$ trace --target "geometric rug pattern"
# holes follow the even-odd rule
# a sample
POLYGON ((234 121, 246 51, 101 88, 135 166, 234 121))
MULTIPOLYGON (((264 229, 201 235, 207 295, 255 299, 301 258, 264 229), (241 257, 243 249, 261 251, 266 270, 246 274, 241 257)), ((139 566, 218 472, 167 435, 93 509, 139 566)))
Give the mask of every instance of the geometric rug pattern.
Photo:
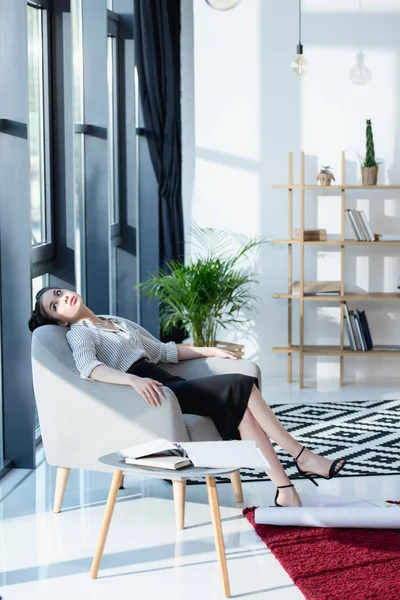
MULTIPOLYGON (((358 476, 400 474, 400 400, 389 399, 376 401, 355 401, 300 404, 275 404, 270 406, 285 427, 298 441, 318 454, 332 458, 342 458, 348 461, 338 476, 358 476)), ((291 479, 299 478, 292 458, 278 446, 274 446, 286 472, 291 479)), ((251 469, 241 469, 241 478, 243 482, 269 480, 265 472, 251 469)), ((230 483, 229 477, 218 477, 217 483, 230 483)), ((204 480, 190 480, 186 483, 193 484, 204 483, 204 480)))

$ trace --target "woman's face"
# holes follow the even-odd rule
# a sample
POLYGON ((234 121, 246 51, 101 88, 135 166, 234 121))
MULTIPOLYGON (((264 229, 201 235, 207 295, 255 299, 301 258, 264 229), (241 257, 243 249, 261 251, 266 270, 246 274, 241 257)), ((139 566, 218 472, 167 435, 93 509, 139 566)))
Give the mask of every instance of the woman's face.
POLYGON ((59 324, 66 326, 77 321, 83 304, 81 296, 75 292, 65 289, 51 288, 45 292, 41 298, 41 310, 47 315, 59 321, 59 324))

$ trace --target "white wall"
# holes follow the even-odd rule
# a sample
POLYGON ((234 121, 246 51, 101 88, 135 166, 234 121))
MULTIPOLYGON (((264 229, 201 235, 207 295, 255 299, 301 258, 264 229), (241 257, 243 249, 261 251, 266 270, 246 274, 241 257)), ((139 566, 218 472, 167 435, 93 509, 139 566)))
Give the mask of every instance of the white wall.
MULTIPOLYGON (((287 183, 287 151, 294 151, 295 177, 298 181, 299 151, 306 152, 306 180, 313 184, 320 164, 333 164, 336 178, 341 179, 341 151, 346 150, 346 179, 350 184, 360 181, 357 153, 365 153, 365 118, 372 118, 377 156, 382 160, 379 178, 381 183, 400 183, 399 69, 400 49, 400 1, 387 0, 303 0, 303 36, 304 52, 310 62, 310 72, 300 79, 290 72, 290 62, 295 55, 298 36, 298 0, 243 0, 233 11, 221 12, 211 9, 204 0, 182 0, 182 90, 183 186, 185 223, 228 229, 246 235, 265 235, 271 239, 287 237, 287 192, 272 189, 273 183, 287 183), (355 86, 350 82, 349 71, 355 64, 358 47, 364 51, 366 64, 372 73, 372 80, 366 87, 355 86)), ((272 292, 284 292, 287 285, 287 247, 273 247, 261 250, 258 267, 260 276, 258 313, 253 314, 246 340, 247 357, 258 358, 265 375, 282 375, 286 373, 286 356, 271 353, 272 346, 287 344, 287 310, 285 301, 271 299, 272 292)), ((400 249, 359 247, 346 250, 346 290, 395 291, 400 273, 400 249)), ((364 208, 376 233, 400 233, 400 192, 375 192, 348 193, 346 206, 364 208)), ((309 302, 306 306, 306 343, 338 344, 339 340, 339 309, 309 302)), ((400 343, 400 304, 367 304, 358 308, 366 308, 375 344, 400 343)), ((306 227, 326 227, 331 235, 340 232, 340 198, 331 193, 327 196, 306 192, 306 227)), ((334 279, 340 277, 339 251, 320 248, 306 250, 306 278, 334 279)), ((363 379, 368 376, 388 377, 398 370, 398 359, 346 359, 348 379, 363 379)), ((338 359, 307 358, 306 374, 333 379, 338 376, 338 359)), ((239 339, 232 333, 224 338, 239 339)))

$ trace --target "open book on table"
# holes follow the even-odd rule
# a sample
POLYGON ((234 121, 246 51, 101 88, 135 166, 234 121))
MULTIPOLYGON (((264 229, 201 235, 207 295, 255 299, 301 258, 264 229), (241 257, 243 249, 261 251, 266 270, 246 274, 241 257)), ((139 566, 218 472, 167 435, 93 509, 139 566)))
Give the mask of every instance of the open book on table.
POLYGON ((228 468, 236 469, 243 468, 268 469, 269 465, 254 441, 239 441, 235 440, 223 441, 183 442, 177 443, 162 439, 157 439, 140 445, 123 449, 118 453, 126 464, 163 469, 175 470, 189 466, 208 468, 228 468))

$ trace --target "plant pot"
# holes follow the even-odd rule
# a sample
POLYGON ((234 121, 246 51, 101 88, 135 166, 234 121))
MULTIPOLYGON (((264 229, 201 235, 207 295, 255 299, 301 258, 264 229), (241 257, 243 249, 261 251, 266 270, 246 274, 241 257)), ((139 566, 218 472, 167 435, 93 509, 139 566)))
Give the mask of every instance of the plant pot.
POLYGON ((218 348, 234 353, 238 358, 243 358, 244 352, 244 345, 236 343, 219 341, 216 341, 213 345, 218 348))
MULTIPOLYGON (((233 353, 239 358, 243 358, 244 352, 244 345, 236 343, 219 341, 215 341, 211 346, 223 349, 233 353)), ((194 347, 194 343, 184 343, 182 345, 194 347)))
POLYGON ((374 166, 372 167, 363 167, 361 168, 362 174, 362 185, 368 186, 372 186, 377 184, 378 172, 379 167, 378 166, 374 166))
POLYGON ((331 182, 333 178, 332 174, 328 173, 320 173, 317 178, 320 183, 321 186, 326 187, 331 185, 331 182))

